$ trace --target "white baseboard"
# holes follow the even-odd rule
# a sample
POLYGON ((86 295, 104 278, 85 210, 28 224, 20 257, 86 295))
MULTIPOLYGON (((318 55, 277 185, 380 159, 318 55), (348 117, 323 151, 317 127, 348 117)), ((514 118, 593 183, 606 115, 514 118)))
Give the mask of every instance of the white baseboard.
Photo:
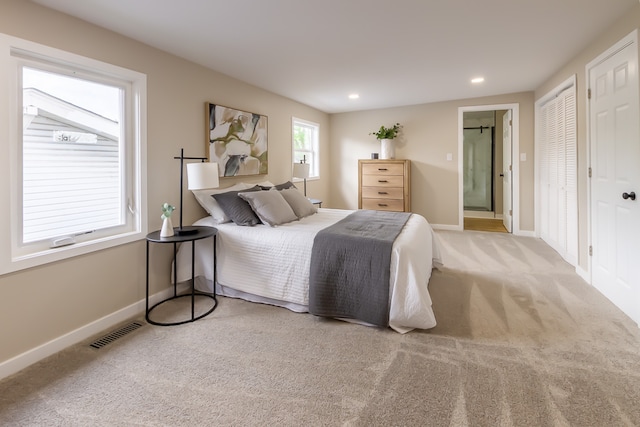
POLYGON ((431 224, 432 228, 435 230, 459 231, 463 231, 463 226, 461 225, 451 225, 435 224, 431 224))
POLYGON ((473 211, 465 210, 462 215, 466 218, 479 218, 494 219, 497 217, 496 216, 495 212, 491 211, 473 211))
MULTIPOLYGON (((122 309, 96 320, 90 323, 41 345, 0 363, 0 380, 14 374, 27 367, 68 347, 78 343, 129 319, 140 315, 144 313, 146 304, 145 299, 143 299, 122 309)), ((162 300, 167 298, 173 294, 173 286, 151 296, 149 299, 150 306, 162 300)), ((181 285, 179 289, 181 292, 181 285)))
POLYGON ((526 237, 537 237, 535 231, 523 230, 517 230, 519 231, 513 233, 514 235, 526 237))
POLYGON ((579 276, 584 280, 585 280, 586 283, 591 284, 591 277, 589 271, 588 271, 584 269, 579 266, 576 266, 575 270, 578 275, 579 276))

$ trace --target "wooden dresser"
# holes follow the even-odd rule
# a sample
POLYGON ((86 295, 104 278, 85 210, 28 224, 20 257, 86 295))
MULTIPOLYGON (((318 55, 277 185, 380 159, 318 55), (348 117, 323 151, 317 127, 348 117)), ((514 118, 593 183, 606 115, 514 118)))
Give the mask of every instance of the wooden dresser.
POLYGON ((411 211, 410 190, 410 160, 358 160, 359 176, 359 194, 358 209, 364 209, 381 210, 407 212, 411 211))

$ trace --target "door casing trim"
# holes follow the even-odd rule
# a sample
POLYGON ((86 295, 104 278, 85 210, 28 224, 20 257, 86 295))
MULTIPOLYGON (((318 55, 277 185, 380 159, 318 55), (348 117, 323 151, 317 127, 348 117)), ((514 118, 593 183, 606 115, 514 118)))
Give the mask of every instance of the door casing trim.
POLYGON ((479 111, 512 110, 512 183, 512 234, 517 235, 530 235, 531 232, 523 233, 520 229, 520 211, 519 207, 520 203, 519 191, 520 185, 520 176, 519 160, 520 156, 519 143, 519 103, 509 103, 507 104, 481 105, 475 106, 464 106, 458 108, 458 206, 459 210, 458 229, 463 231, 464 225, 464 172, 463 168, 464 148, 464 131, 463 133, 464 123, 464 112, 479 111))

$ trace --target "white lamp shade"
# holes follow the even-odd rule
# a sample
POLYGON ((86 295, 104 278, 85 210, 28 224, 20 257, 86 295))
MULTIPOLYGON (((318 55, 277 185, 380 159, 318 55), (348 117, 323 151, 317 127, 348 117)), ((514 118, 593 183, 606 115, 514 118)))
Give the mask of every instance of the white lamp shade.
POLYGON ((309 177, 310 169, 310 164, 304 163, 294 163, 293 166, 293 177, 297 178, 301 178, 305 179, 309 177))
POLYGON ((188 188, 190 190, 195 190, 215 188, 219 187, 219 172, 218 163, 212 162, 201 162, 199 163, 191 163, 187 164, 188 188))

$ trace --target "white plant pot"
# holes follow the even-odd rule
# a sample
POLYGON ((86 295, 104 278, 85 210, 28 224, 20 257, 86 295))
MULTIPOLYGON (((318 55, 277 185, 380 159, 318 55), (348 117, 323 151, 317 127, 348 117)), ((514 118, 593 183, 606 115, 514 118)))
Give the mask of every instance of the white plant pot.
POLYGON ((163 221, 162 227, 160 233, 160 237, 170 237, 174 235, 174 231, 172 223, 171 218, 165 218, 163 221))
POLYGON ((381 148, 380 159, 395 159, 395 144, 393 139, 382 139, 380 140, 381 144, 381 148))

